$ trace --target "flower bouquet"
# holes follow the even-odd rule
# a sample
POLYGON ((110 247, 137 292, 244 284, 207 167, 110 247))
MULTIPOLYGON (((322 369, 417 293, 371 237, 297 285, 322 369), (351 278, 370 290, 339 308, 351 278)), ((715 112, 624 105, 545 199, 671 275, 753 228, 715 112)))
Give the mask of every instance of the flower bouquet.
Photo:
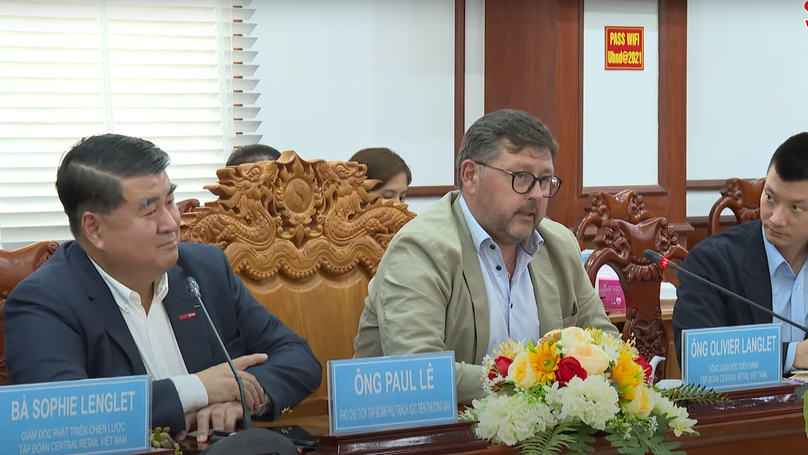
POLYGON ((564 449, 581 454, 595 450, 591 447, 597 432, 605 433, 612 446, 627 454, 671 454, 681 443, 669 440, 667 429, 672 429, 677 438, 683 434, 698 435, 692 428, 696 423, 685 408, 678 406, 650 383, 652 369, 632 344, 599 330, 573 327, 550 332, 536 343, 509 341, 484 359, 483 373, 484 387, 488 396, 476 401, 460 417, 478 422, 473 426, 476 435, 493 443, 516 446, 523 455, 560 453, 564 449))

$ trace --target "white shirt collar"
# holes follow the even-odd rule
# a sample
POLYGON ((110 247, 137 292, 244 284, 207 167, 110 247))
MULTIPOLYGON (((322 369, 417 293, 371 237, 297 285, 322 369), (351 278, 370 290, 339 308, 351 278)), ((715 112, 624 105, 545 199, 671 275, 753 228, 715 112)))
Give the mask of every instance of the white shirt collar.
MULTIPOLYGON (((491 237, 479 223, 470 211, 464 198, 461 194, 460 199, 460 203, 462 211, 470 232, 474 246, 479 251, 483 247, 483 243, 487 240, 493 241, 491 237)), ((544 240, 536 229, 534 229, 531 236, 520 243, 525 252, 529 254, 531 257, 535 255, 539 248, 544 242, 544 240)))
MULTIPOLYGON (((130 312, 130 306, 142 306, 140 295, 136 292, 130 289, 110 275, 105 271, 88 255, 91 262, 107 285, 111 292, 116 303, 119 307, 121 311, 130 312)), ((154 295, 153 299, 162 302, 168 292, 168 284, 167 273, 164 273, 162 277, 154 285, 154 295)))
POLYGON ((769 269, 770 279, 773 279, 778 268, 784 264, 790 269, 790 267, 785 259, 773 243, 771 243, 767 238, 763 226, 761 225, 764 246, 769 269))

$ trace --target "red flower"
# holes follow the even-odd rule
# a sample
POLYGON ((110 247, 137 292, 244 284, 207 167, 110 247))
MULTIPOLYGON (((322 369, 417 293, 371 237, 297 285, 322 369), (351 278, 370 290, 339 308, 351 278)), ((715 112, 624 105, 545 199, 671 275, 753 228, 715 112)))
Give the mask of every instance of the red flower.
POLYGON ((582 379, 587 379, 587 373, 578 360, 571 356, 569 357, 565 357, 560 360, 557 365, 558 369, 556 373, 557 381, 562 385, 566 385, 572 378, 577 376, 582 379))
POLYGON ((494 361, 495 365, 501 376, 507 377, 509 368, 513 361, 513 360, 507 357, 503 356, 499 356, 494 361))
POLYGON ((650 382, 652 372, 652 368, 643 355, 640 355, 635 361, 644 371, 644 378, 645 382, 650 382))

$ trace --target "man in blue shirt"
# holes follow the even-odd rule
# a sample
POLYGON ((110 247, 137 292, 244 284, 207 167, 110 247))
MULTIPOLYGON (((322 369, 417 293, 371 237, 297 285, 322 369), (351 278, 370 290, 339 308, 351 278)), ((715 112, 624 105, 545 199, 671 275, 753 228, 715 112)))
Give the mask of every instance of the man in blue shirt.
MULTIPOLYGON (((804 326, 808 319, 806 299, 808 244, 808 132, 803 132, 788 139, 776 150, 770 162, 760 203, 760 220, 746 223, 705 239, 690 251, 682 265, 686 269, 804 326)), ((686 329, 780 322, 782 330, 784 374, 793 369, 808 368, 808 344, 802 341, 807 337, 804 332, 738 300, 721 294, 706 285, 682 276, 673 316, 674 337, 680 362, 682 357, 681 344, 681 332, 686 329)))

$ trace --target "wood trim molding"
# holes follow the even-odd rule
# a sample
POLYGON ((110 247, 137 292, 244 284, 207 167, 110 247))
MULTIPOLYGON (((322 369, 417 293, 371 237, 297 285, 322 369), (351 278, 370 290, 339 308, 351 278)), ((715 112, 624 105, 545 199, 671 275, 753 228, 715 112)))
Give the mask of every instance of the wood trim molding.
POLYGON ((710 190, 719 191, 723 189, 726 184, 726 179, 704 179, 700 180, 687 180, 686 185, 687 190, 707 191, 710 190))
POLYGON ((658 181, 660 186, 667 190, 667 203, 664 215, 672 222, 680 222, 686 219, 686 178, 687 97, 687 0, 659 0, 658 6, 659 26, 659 41, 658 138, 658 181))
MULTIPOLYGON (((454 156, 456 159, 465 131, 465 35, 466 31, 465 28, 466 0, 455 0, 455 41, 454 84, 454 156)), ((457 185, 456 176, 453 184, 457 185)))
POLYGON ((577 202, 583 189, 583 72, 584 0, 565 0, 558 3, 558 17, 555 38, 557 45, 556 69, 557 97, 556 101, 558 125, 554 133, 560 149, 555 163, 556 173, 564 178, 565 182, 559 194, 549 202, 548 216, 570 227, 575 227, 584 214, 577 202))
POLYGON ((447 193, 456 189, 456 186, 412 186, 408 188, 407 198, 437 197, 441 197, 447 193))
POLYGON ((659 185, 630 185, 628 186, 612 186, 590 187, 585 187, 581 189, 581 193, 577 196, 580 198, 589 199, 589 194, 596 192, 615 193, 630 189, 634 190, 645 196, 650 195, 667 195, 667 190, 659 185))
MULTIPOLYGON (((687 222, 691 224, 695 228, 702 227, 706 228, 709 223, 709 216, 693 216, 687 218, 687 222)), ((737 219, 732 215, 725 215, 720 217, 719 226, 730 226, 738 224, 737 219)))

